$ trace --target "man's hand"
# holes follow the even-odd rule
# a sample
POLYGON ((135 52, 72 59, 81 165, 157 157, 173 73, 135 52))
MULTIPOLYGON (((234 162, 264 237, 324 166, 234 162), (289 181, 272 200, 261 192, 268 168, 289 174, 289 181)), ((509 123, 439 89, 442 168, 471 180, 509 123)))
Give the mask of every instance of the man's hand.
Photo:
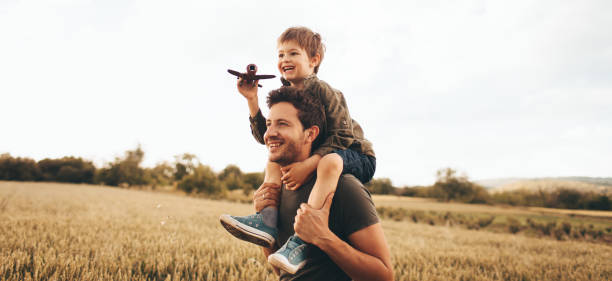
POLYGON ((254 193, 253 198, 253 202, 256 212, 259 212, 266 207, 271 206, 278 206, 280 201, 280 186, 274 183, 263 183, 254 193))
POLYGON ((317 240, 326 239, 331 235, 334 235, 329 228, 328 223, 330 210, 333 199, 334 193, 330 193, 327 197, 322 209, 315 209, 304 203, 303 202, 297 212, 294 225, 295 234, 299 236, 305 242, 317 245, 317 240))
POLYGON ((282 175, 281 180, 285 185, 288 190, 296 190, 310 178, 313 174, 314 170, 311 166, 304 162, 295 162, 287 166, 281 168, 282 175))
POLYGON ((258 80, 255 80, 251 82, 253 83, 248 83, 240 77, 238 78, 237 87, 239 92, 248 100, 257 99, 258 86, 258 80))

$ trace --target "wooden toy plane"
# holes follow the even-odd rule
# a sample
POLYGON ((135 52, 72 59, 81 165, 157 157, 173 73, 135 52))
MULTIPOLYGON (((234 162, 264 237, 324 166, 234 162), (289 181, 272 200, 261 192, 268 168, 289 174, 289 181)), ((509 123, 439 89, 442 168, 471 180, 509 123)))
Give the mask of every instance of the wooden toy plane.
MULTIPOLYGON (((229 73, 243 79, 244 80, 249 84, 253 82, 254 81, 262 79, 269 79, 277 77, 274 75, 256 75, 257 70, 257 66, 254 64, 250 64, 248 65, 247 66, 247 72, 245 73, 241 73, 234 70, 228 69, 229 73)), ((262 87, 262 86, 258 84, 258 87, 262 87)))

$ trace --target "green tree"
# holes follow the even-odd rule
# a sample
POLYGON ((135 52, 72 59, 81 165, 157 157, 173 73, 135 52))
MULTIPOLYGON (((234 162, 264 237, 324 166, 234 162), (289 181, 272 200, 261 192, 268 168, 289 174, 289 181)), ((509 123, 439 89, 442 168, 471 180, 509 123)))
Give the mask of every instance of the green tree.
POLYGON ((42 174, 42 180, 47 181, 53 181, 77 183, 92 183, 96 169, 94 165, 91 161, 86 161, 81 158, 77 158, 72 156, 70 157, 65 157, 58 159, 44 159, 38 162, 38 165, 42 174))
POLYGON ((153 187, 160 186, 167 186, 172 184, 174 180, 175 170, 175 166, 170 164, 167 162, 160 162, 155 167, 151 168, 145 169, 145 175, 146 181, 150 183, 153 187))
POLYGON ((145 171, 140 165, 144 157, 144 152, 139 145, 135 150, 130 150, 126 151, 124 158, 117 157, 114 162, 109 164, 108 167, 101 169, 96 176, 96 182, 107 184, 107 185, 118 186, 125 184, 130 186, 135 185, 145 185, 150 183, 145 175, 145 171))
POLYGON ((42 178, 42 174, 37 164, 37 162, 32 159, 28 158, 14 158, 10 156, 11 155, 7 153, 0 155, 0 180, 27 181, 37 181, 42 178))
POLYGON ((219 173, 218 177, 219 181, 223 183, 225 187, 229 190, 234 190, 239 189, 246 190, 245 184, 243 178, 243 174, 239 167, 235 165, 231 164, 224 169, 219 173))
POLYGON ((201 192, 207 194, 218 194, 224 191, 224 189, 222 185, 219 181, 216 174, 212 170, 210 167, 200 164, 193 170, 191 174, 184 176, 178 184, 177 187, 182 190, 188 193, 192 193, 201 192))
POLYGON ((469 181, 467 176, 458 176, 456 170, 449 168, 445 168, 437 171, 436 175, 437 179, 432 188, 433 196, 443 201, 457 201, 469 203, 485 203, 489 201, 489 196, 487 191, 482 187, 469 181))
POLYGON ((395 188, 392 184, 391 180, 388 178, 381 178, 379 179, 373 179, 368 183, 366 185, 372 194, 394 194, 395 192, 395 188))
POLYGON ((200 165, 198 158, 194 154, 184 153, 185 154, 175 156, 174 180, 179 181, 184 177, 193 173, 196 167, 200 165))
POLYGON ((264 173, 262 172, 251 172, 253 173, 248 173, 244 174, 243 179, 244 182, 247 189, 247 190, 244 191, 247 193, 251 190, 255 190, 259 188, 259 186, 263 183, 264 179, 264 173))

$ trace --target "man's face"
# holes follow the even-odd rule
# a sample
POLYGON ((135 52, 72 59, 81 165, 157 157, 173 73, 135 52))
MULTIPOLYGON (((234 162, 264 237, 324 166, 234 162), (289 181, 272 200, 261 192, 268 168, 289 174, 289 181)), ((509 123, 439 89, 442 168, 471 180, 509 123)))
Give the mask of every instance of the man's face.
POLYGON ((269 116, 266 122, 267 130, 264 136, 264 140, 269 152, 269 161, 279 163, 282 167, 297 161, 302 161, 305 154, 307 158, 310 151, 303 151, 309 148, 306 144, 308 143, 305 130, 298 118, 298 110, 291 104, 287 102, 281 102, 271 106, 269 116))

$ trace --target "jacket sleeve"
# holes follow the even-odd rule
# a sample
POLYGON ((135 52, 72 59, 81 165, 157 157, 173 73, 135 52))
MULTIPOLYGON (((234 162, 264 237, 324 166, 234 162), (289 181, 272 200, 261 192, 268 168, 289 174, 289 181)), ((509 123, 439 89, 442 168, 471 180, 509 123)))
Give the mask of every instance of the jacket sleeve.
POLYGON ((322 144, 312 153, 323 156, 339 149, 345 150, 349 148, 353 143, 355 139, 353 132, 352 123, 345 100, 341 92, 333 89, 325 83, 317 83, 312 90, 318 92, 320 99, 323 104, 325 109, 326 127, 325 138, 322 144))
POLYGON ((266 122, 266 120, 261 112, 261 110, 259 110, 257 114, 253 117, 249 116, 250 125, 252 134, 256 141, 262 144, 265 144, 264 139, 264 135, 267 129, 266 122))

